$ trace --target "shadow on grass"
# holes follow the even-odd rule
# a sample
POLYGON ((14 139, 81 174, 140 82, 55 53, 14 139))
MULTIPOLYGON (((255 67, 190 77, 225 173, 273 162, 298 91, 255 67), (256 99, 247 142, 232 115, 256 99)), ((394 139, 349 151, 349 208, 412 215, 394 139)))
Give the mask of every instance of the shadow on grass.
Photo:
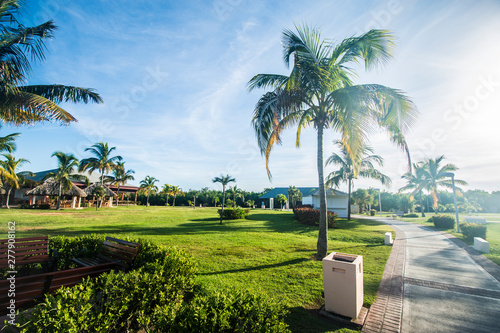
POLYGON ((237 269, 222 271, 205 273, 201 273, 198 275, 212 275, 225 274, 232 273, 245 272, 266 269, 292 265, 297 264, 299 264, 306 261, 310 261, 309 259, 303 258, 298 258, 300 259, 295 259, 275 264, 262 265, 258 266, 239 269, 237 269))
POLYGON ((319 309, 307 309, 303 307, 295 307, 293 308, 289 308, 289 313, 285 319, 285 322, 289 325, 289 329, 294 333, 318 333, 331 332, 343 328, 323 317, 319 313, 319 309))

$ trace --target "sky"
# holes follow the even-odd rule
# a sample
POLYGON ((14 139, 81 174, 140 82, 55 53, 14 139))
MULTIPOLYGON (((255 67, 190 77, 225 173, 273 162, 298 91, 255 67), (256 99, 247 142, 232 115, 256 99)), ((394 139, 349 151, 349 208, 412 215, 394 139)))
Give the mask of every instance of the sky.
MULTIPOLYGON (((91 156, 83 150, 98 142, 107 142, 135 173, 135 186, 147 175, 157 177, 160 186, 166 183, 185 189, 220 188, 211 181, 216 176, 229 174, 236 179, 237 186, 248 191, 261 191, 268 187, 317 186, 316 133, 313 128, 303 131, 301 148, 295 148, 295 129, 289 129, 283 137, 283 144, 272 151, 270 159, 271 180, 266 176, 265 159, 261 156, 251 124, 254 106, 266 90, 248 91, 246 84, 254 75, 262 73, 288 74, 289 70, 282 61, 282 31, 304 23, 320 28, 323 38, 338 42, 373 28, 390 30, 397 37, 395 57, 388 65, 370 72, 359 66, 357 83, 376 83, 403 90, 419 108, 419 119, 406 135, 413 161, 445 155, 445 161, 460 167, 455 176, 470 183, 465 189, 500 190, 500 34, 500 1, 357 1, 353 0, 299 1, 228 0, 198 1, 99 1, 27 0, 22 18, 25 25, 34 25, 53 19, 58 28, 53 39, 47 42, 46 61, 35 64, 28 84, 63 84, 96 89, 104 100, 103 104, 61 104, 79 121, 68 126, 52 123, 15 127, 3 125, 0 135, 21 132, 15 155, 32 161, 24 169, 36 172, 55 168, 58 162, 50 155, 56 151, 72 153, 80 159, 91 156)), ((374 132, 369 143, 385 161, 381 171, 393 179, 392 187, 386 188, 372 180, 355 180, 355 188, 375 187, 395 192, 405 184, 400 176, 408 169, 405 154, 390 142, 385 132, 374 132)), ((329 129, 324 138, 324 159, 337 151, 332 142, 340 137, 329 129)), ((327 174, 335 169, 329 165, 325 170, 327 174)))

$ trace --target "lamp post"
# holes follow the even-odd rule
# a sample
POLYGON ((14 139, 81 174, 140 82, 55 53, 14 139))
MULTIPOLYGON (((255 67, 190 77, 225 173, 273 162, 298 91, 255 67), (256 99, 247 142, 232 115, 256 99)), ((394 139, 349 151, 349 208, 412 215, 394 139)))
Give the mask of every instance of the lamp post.
POLYGON ((451 177, 452 181, 453 192, 454 200, 455 212, 456 216, 456 220, 457 232, 460 233, 459 220, 457 204, 456 191, 454 177, 454 173, 448 172, 449 173, 444 173, 441 175, 451 177))
POLYGON ((379 207, 380 215, 382 218, 382 213, 381 198, 381 189, 376 188, 373 190, 377 190, 379 193, 379 207))

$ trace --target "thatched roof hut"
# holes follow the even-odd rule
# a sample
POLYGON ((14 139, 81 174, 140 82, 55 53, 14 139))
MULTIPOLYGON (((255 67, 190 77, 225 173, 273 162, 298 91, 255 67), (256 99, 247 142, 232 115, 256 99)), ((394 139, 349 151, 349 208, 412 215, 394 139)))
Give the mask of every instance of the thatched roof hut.
MULTIPOLYGON (((26 195, 43 196, 59 196, 59 182, 52 178, 47 180, 42 184, 26 192, 26 195)), ((85 197, 88 195, 83 191, 75 185, 73 183, 71 189, 66 191, 65 192, 63 188, 62 196, 70 196, 85 197)))
MULTIPOLYGON (((101 186, 101 184, 96 182, 85 188, 84 190, 87 196, 92 196, 92 194, 96 188, 96 187, 101 186)), ((116 193, 111 190, 105 185, 103 185, 103 187, 106 193, 105 197, 115 197, 117 196, 116 193)))

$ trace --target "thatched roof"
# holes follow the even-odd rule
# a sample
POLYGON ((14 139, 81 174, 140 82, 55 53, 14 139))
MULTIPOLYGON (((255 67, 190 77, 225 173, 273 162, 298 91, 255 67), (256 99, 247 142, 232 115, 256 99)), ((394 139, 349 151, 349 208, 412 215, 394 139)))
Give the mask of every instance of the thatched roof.
MULTIPOLYGON (((98 183, 96 182, 85 188, 84 190, 87 195, 87 196, 91 196, 94 191, 96 187, 101 186, 100 183, 98 183)), ((117 195, 105 185, 103 185, 103 189, 104 188, 106 193, 106 197, 116 197, 117 195)))
MULTIPOLYGON (((26 192, 26 195, 55 196, 59 196, 59 182, 52 178, 47 180, 42 184, 38 186, 33 189, 26 192)), ((84 191, 77 187, 76 185, 72 184, 71 190, 63 191, 63 196, 74 196, 85 197, 88 195, 84 191)))

